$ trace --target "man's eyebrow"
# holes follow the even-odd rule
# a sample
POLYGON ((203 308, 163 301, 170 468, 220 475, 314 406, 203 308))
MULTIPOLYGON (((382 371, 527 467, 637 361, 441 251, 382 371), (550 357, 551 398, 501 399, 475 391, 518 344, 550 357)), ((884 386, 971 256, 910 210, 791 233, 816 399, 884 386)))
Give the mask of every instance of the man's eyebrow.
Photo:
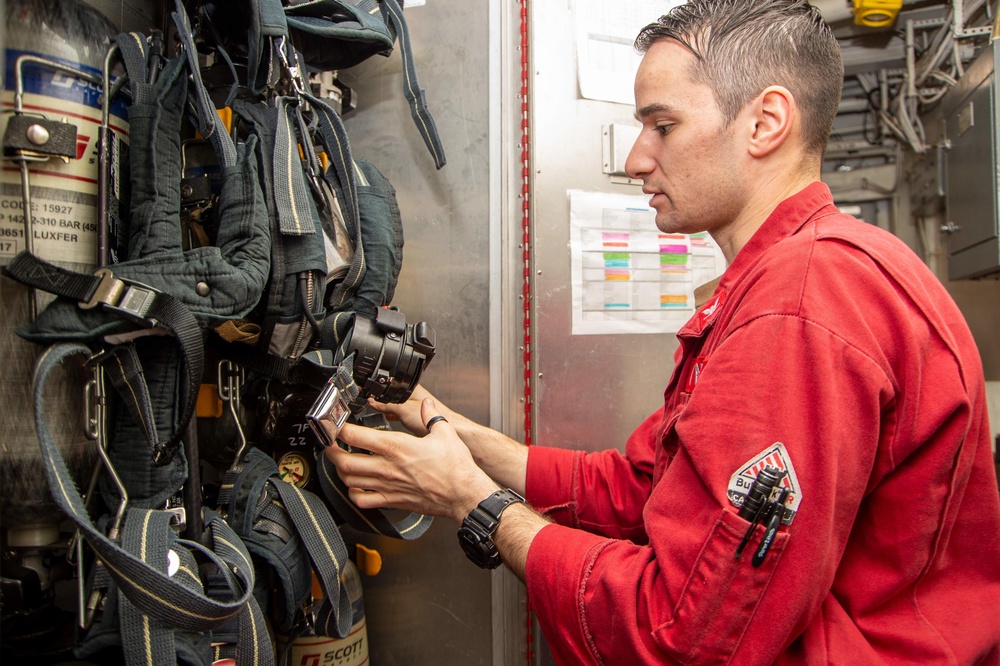
POLYGON ((659 113, 674 113, 674 108, 669 105, 661 103, 651 103, 635 111, 634 116, 636 120, 641 122, 646 117, 659 113))

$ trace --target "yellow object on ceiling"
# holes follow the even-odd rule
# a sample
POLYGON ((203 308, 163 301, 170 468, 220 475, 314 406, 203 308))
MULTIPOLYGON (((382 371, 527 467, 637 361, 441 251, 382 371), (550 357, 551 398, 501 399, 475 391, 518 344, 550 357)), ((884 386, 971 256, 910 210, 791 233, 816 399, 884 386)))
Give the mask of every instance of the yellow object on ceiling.
POLYGON ((883 27, 893 24, 902 6, 902 0, 854 0, 854 24, 870 27, 883 27))

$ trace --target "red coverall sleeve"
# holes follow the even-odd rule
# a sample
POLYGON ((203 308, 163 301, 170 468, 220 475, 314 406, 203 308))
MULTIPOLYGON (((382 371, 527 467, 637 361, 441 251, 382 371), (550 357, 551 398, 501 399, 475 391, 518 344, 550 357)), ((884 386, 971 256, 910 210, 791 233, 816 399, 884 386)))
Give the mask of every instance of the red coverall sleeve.
POLYGON ((632 540, 641 543, 647 542, 641 513, 652 488, 653 442, 658 441, 662 422, 662 407, 645 420, 628 439, 625 456, 616 450, 587 453, 580 451, 534 446, 529 448, 526 482, 526 498, 534 508, 558 523, 607 537, 632 540))
POLYGON ((771 664, 810 621, 828 594, 879 447, 881 411, 893 400, 892 384, 877 362, 822 326, 796 315, 761 316, 731 333, 711 355, 685 408, 664 434, 662 444, 673 458, 649 496, 644 512, 648 544, 609 540, 557 525, 545 527, 532 542, 527 561, 527 586, 532 603, 558 664, 655 664, 726 661, 735 654, 734 664, 771 664), (782 527, 761 567, 753 567, 750 560, 763 532, 760 526, 743 557, 735 559, 735 551, 748 526, 726 496, 731 476, 775 442, 784 443, 801 489, 801 503, 791 526, 782 527))

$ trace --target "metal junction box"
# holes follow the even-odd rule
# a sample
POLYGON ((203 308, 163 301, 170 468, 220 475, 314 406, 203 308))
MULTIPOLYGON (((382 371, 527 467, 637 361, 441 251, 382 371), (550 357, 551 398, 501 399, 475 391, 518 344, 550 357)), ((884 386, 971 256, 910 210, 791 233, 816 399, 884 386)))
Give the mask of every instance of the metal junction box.
POLYGON ((948 235, 948 276, 950 280, 980 277, 1000 270, 1000 238, 998 234, 998 186, 1000 179, 998 172, 998 124, 996 62, 998 51, 994 45, 989 45, 972 64, 958 84, 947 94, 942 103, 946 143, 946 217, 943 229, 948 235))

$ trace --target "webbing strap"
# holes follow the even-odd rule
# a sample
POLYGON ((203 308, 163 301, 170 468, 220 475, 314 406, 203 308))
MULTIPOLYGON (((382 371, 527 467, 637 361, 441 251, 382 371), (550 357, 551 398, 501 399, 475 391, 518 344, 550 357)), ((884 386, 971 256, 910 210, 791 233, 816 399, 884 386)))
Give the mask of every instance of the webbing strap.
MULTIPOLYGON (((349 554, 342 537, 326 506, 319 497, 282 480, 279 476, 277 465, 272 458, 258 449, 252 448, 244 454, 239 462, 227 471, 219 495, 220 505, 227 506, 232 527, 244 536, 252 552, 268 561, 277 568, 286 563, 290 571, 278 573, 283 585, 295 587, 295 577, 291 572, 300 553, 302 561, 308 555, 325 595, 318 617, 322 618, 323 635, 342 638, 348 634, 353 623, 351 602, 347 590, 341 583, 341 576, 349 554), (295 554, 290 556, 285 549, 290 545, 296 548, 295 554), (280 548, 270 536, 281 540, 280 548), (234 502, 243 502, 251 506, 238 506, 234 502), (284 560, 279 564, 275 560, 283 556, 284 560), (299 540, 292 544, 294 536, 299 540)), ((285 599, 299 604, 298 589, 285 589, 285 599)))
POLYGON ((288 36, 287 20, 280 0, 256 0, 250 2, 251 16, 248 49, 248 86, 253 93, 258 94, 262 93, 269 87, 274 67, 276 42, 288 36), (267 69, 261 73, 262 65, 267 69))
POLYGON ((195 110, 194 117, 196 127, 202 135, 212 143, 223 167, 234 166, 237 162, 237 151, 232 139, 227 132, 225 126, 217 112, 205 86, 201 76, 196 47, 194 43, 190 22, 181 0, 175 0, 175 11, 170 14, 178 30, 178 35, 186 55, 193 93, 193 101, 189 95, 189 101, 193 102, 195 110))
POLYGON ((381 0, 392 25, 398 36, 403 64, 403 92, 410 106, 411 115, 420 134, 433 158, 437 169, 441 169, 447 162, 436 125, 426 105, 425 93, 418 82, 407 25, 404 18, 402 9, 395 0, 381 0))
POLYGON ((353 623, 353 614, 351 602, 347 589, 341 582, 343 568, 348 558, 348 553, 342 537, 326 506, 319 498, 275 477, 272 481, 296 527, 299 536, 306 547, 325 593, 325 598, 317 617, 317 629, 321 626, 323 635, 340 638, 347 636, 353 623))
POLYGON ((330 166, 339 185, 340 201, 351 238, 355 247, 352 263, 342 281, 337 285, 329 302, 334 307, 340 305, 353 293, 364 276, 366 265, 361 232, 361 217, 358 197, 356 168, 351 152, 346 130, 338 114, 325 101, 304 92, 301 96, 308 102, 313 111, 318 122, 319 138, 330 159, 330 166))
MULTIPOLYGON (((247 607, 238 615, 238 632, 236 650, 236 660, 238 666, 248 665, 273 666, 273 650, 265 619, 258 603, 252 594, 253 582, 251 579, 249 590, 247 607)), ((248 554, 242 542, 218 513, 206 510, 206 527, 211 537, 209 541, 212 545, 212 550, 198 542, 183 540, 178 541, 191 550, 212 559, 215 551, 227 561, 234 560, 238 552, 241 563, 248 554)), ((238 573, 236 566, 229 569, 217 569, 225 583, 213 596, 224 595, 237 584, 238 573)))
MULTIPOLYGON (((144 664, 150 666, 171 666, 176 663, 176 653, 173 632, 155 619, 144 614, 125 596, 121 597, 120 622, 123 647, 127 664, 144 664)), ((164 512, 140 509, 127 512, 122 537, 122 548, 128 553, 168 576, 169 550, 176 557, 179 566, 180 555, 172 550, 168 533, 172 533, 170 526, 170 516, 164 512)))
MULTIPOLYGON (((99 269, 100 276, 72 272, 49 263, 23 250, 3 270, 4 274, 27 285, 88 305, 102 305, 103 309, 127 320, 149 327, 159 327, 171 333, 178 342, 185 375, 181 385, 181 407, 178 429, 162 442, 158 438, 150 441, 153 461, 157 464, 167 464, 173 457, 188 423, 193 415, 204 364, 204 346, 198 323, 186 306, 172 296, 138 284, 119 280, 107 269, 99 269)), ((138 403, 129 408, 142 411, 138 403)), ((128 394, 121 396, 128 402, 128 394)))
MULTIPOLYGON (((128 553, 94 526, 62 456, 49 430, 46 410, 45 389, 51 370, 73 355, 90 356, 89 348, 80 344, 58 344, 47 349, 39 359, 35 369, 34 386, 35 422, 47 478, 53 498, 60 507, 76 524, 107 569, 119 589, 138 609, 168 626, 189 631, 205 631, 220 626, 232 618, 248 613, 253 614, 251 602, 254 582, 254 569, 248 553, 236 535, 216 515, 208 520, 212 549, 198 546, 199 553, 221 571, 226 572, 228 588, 224 600, 213 599, 174 580, 161 569, 162 563, 153 566, 128 553)), ((249 624, 257 629, 257 644, 265 645, 268 640, 263 622, 250 619, 249 624)), ((260 653, 260 663, 273 663, 266 654, 260 653)), ((177 541, 190 548, 195 543, 177 541)))
POLYGON ((146 439, 154 449, 158 446, 159 441, 152 401, 144 375, 143 369, 134 344, 129 343, 124 345, 118 345, 102 362, 107 376, 126 405, 135 423, 139 425, 146 439))
POLYGON ((149 50, 146 38, 138 33, 133 32, 120 34, 115 38, 121 57, 125 65, 129 80, 133 104, 144 104, 153 102, 155 98, 152 85, 148 81, 149 50))
POLYGON ((273 174, 275 181, 273 190, 280 230, 283 234, 296 235, 310 235, 316 233, 316 226, 308 200, 310 196, 303 177, 302 163, 299 154, 295 130, 292 124, 294 118, 299 112, 297 99, 293 97, 278 97, 276 101, 277 117, 276 140, 274 150, 273 174))

